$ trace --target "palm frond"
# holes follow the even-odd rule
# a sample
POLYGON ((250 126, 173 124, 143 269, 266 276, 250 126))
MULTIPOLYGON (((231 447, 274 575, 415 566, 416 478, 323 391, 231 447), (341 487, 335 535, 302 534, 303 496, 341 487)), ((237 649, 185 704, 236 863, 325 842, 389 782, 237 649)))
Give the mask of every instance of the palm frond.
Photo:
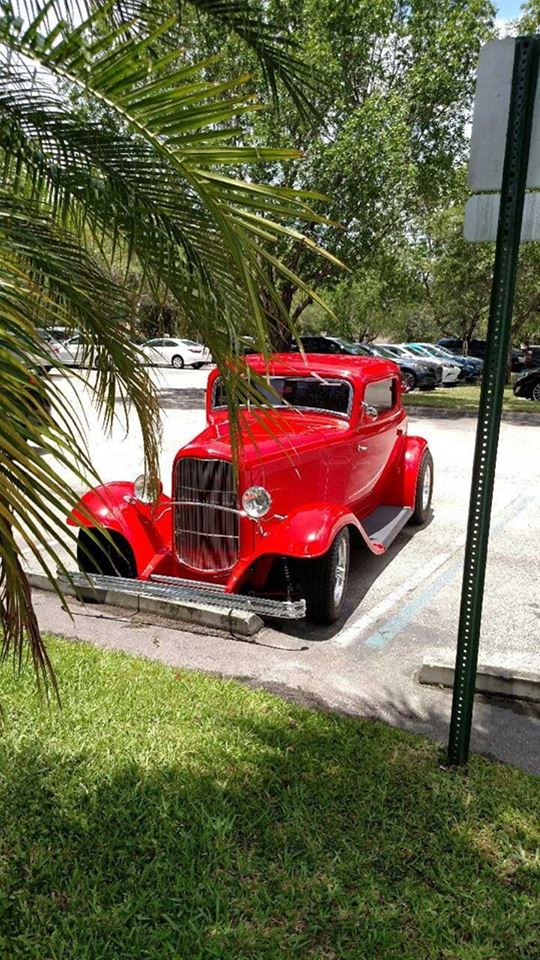
MULTIPOLYGON (((28 359, 44 353, 35 328, 39 325, 72 325, 83 332, 97 370, 95 395, 106 427, 110 427, 118 394, 134 407, 142 427, 148 471, 155 476, 158 461, 159 413, 148 379, 125 333, 132 321, 124 280, 135 262, 146 285, 177 300, 223 370, 234 436, 238 440, 238 398, 245 389, 242 363, 231 362, 240 332, 253 335, 264 350, 268 336, 264 302, 279 302, 272 277, 292 278, 276 253, 280 239, 313 246, 297 227, 303 221, 326 223, 310 206, 316 196, 252 181, 247 171, 258 161, 285 162, 298 156, 297 152, 237 145, 238 116, 261 107, 246 90, 246 77, 214 83, 205 78, 206 63, 193 64, 185 51, 172 48, 159 56, 163 37, 174 37, 175 23, 141 3, 21 2, 21 19, 3 2, 0 25, 0 373, 3 395, 0 429, 0 617, 4 631, 4 651, 14 650, 20 660, 27 635, 36 667, 46 672, 48 664, 32 611, 30 593, 21 566, 21 542, 53 580, 61 558, 53 541, 71 536, 62 522, 76 495, 64 478, 68 467, 82 482, 94 473, 70 406, 52 381, 28 386, 28 359), (63 90, 79 89, 97 110, 88 117, 73 109, 63 90), (44 395, 52 402, 51 414, 44 408, 44 395)), ((251 13, 241 22, 241 3, 207 4, 205 12, 228 23, 268 59, 270 82, 294 83, 285 45, 264 28, 257 37, 251 13)), ((293 279, 307 296, 313 293, 299 276, 293 279)))

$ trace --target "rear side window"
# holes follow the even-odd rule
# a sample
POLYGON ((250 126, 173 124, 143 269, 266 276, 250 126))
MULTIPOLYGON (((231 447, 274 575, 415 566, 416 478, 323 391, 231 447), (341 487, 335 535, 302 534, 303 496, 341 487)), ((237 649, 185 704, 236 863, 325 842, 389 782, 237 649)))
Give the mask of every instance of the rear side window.
POLYGON ((364 398, 365 403, 375 408, 379 412, 387 411, 391 409, 395 406, 397 397, 397 382, 395 378, 386 379, 371 383, 366 386, 364 398))

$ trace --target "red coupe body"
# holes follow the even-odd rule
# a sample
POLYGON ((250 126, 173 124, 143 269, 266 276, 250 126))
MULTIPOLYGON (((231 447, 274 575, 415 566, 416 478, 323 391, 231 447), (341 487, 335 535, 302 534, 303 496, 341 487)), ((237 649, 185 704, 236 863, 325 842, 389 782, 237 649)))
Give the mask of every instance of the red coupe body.
MULTIPOLYGON (((432 493, 420 503, 419 475, 427 456, 425 439, 408 435, 406 413, 402 406, 399 369, 393 362, 378 358, 284 354, 271 357, 269 361, 255 355, 247 358, 248 365, 269 382, 268 409, 240 408, 242 438, 236 472, 234 468, 229 419, 217 368, 209 376, 206 401, 207 427, 175 455, 170 497, 162 493, 155 504, 138 499, 132 481, 113 482, 88 492, 68 520, 82 527, 107 528, 127 564, 119 572, 144 580, 161 576, 219 585, 229 593, 266 594, 285 589, 303 591, 294 581, 297 573, 310 579, 309 563, 328 556, 341 531, 347 530, 347 542, 355 533, 375 555, 383 553, 403 526, 420 508, 428 509, 432 493), (284 582, 275 577, 277 568, 284 569, 284 582)), ((91 565, 84 558, 95 551, 84 534, 79 566, 93 572, 112 573, 94 558, 91 565)))

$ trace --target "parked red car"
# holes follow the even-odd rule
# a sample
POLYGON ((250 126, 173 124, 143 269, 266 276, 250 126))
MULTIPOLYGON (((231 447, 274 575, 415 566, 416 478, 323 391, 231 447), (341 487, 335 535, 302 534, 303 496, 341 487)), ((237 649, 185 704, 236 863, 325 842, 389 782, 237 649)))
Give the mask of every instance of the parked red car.
POLYGON ((273 356, 268 363, 259 356, 249 356, 245 362, 268 382, 267 409, 243 408, 240 412, 243 441, 236 475, 233 465, 229 418, 220 370, 213 370, 207 383, 207 428, 177 453, 172 469, 172 498, 162 493, 154 504, 149 496, 144 479, 111 483, 87 492, 67 522, 80 525, 78 556, 80 568, 99 579, 118 575, 179 596, 232 606, 230 594, 236 594, 235 602, 265 614, 292 617, 306 616, 314 622, 329 623, 339 618, 346 590, 351 541, 361 541, 375 554, 383 554, 407 522, 421 524, 427 519, 432 498, 433 462, 425 439, 407 434, 407 417, 401 403, 400 371, 396 364, 383 358, 284 354, 273 356))

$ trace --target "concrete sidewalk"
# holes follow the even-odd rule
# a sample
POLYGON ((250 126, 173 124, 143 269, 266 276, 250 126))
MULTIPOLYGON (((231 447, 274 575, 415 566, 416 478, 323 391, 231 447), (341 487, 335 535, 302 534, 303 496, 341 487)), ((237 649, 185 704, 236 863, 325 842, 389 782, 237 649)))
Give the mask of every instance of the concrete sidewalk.
MULTIPOLYGON (((268 690, 307 706, 382 719, 390 724, 446 742, 451 702, 451 691, 419 685, 418 678, 422 645, 413 637, 402 637, 399 658, 384 656, 375 648, 365 649, 360 659, 355 648, 337 648, 332 644, 279 634, 268 626, 254 637, 244 637, 206 627, 193 627, 114 607, 86 605, 70 599, 71 619, 53 594, 35 590, 34 597, 40 625, 43 630, 77 640, 83 640, 105 649, 118 649, 176 666, 239 680, 268 690)), ((478 695, 475 707, 472 750, 540 774, 540 711, 532 704, 490 700, 478 695)))

